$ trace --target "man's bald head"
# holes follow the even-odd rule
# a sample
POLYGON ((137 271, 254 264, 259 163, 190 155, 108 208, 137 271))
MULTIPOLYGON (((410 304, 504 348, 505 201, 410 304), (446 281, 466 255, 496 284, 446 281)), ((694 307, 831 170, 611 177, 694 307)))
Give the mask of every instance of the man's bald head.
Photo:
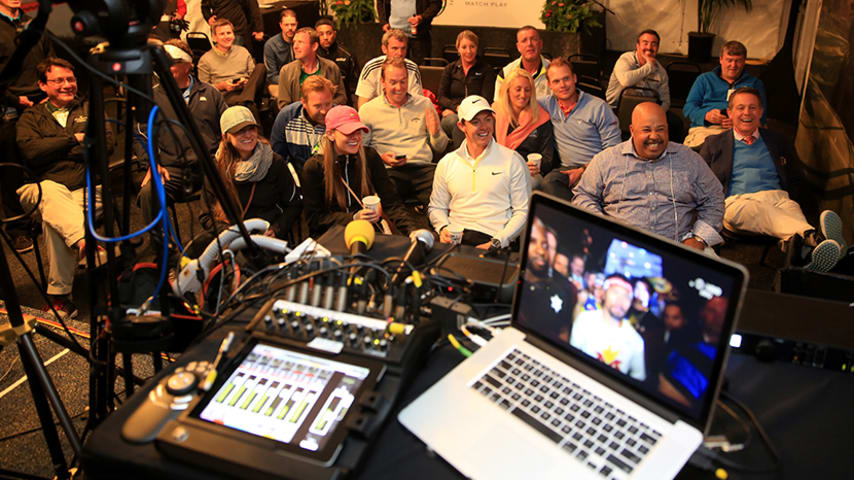
POLYGON ((657 159, 666 150, 669 139, 667 121, 665 112, 660 105, 652 102, 645 102, 636 106, 632 114, 632 121, 630 128, 634 149, 638 156, 647 160, 657 159))

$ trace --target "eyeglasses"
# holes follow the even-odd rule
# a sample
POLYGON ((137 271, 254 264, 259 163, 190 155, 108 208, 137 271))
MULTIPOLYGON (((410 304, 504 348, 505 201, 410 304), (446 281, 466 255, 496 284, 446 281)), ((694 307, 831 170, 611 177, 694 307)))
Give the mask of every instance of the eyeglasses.
POLYGON ((67 83, 72 84, 76 84, 77 82, 75 77, 74 76, 70 76, 70 77, 61 78, 47 79, 47 83, 54 85, 61 85, 67 82, 67 83))

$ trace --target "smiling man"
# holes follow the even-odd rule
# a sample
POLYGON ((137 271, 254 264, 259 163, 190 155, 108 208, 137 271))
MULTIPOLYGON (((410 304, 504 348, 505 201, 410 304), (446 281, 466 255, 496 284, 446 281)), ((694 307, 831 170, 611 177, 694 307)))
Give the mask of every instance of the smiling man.
MULTIPOLYGON (((720 65, 713 70, 698 76, 691 88, 683 108, 683 113, 691 122, 689 131, 684 143, 691 148, 701 145, 706 137, 732 128, 732 121, 726 114, 727 102, 734 91, 743 87, 752 87, 760 92, 763 108, 766 102, 765 90, 762 81, 744 70, 747 54, 746 47, 739 41, 729 41, 723 45, 720 57, 720 65)), ((764 113, 760 123, 766 124, 764 113)))
POLYGON ((270 139, 273 150, 292 164, 297 171, 301 173, 305 164, 311 156, 317 153, 318 146, 325 132, 325 121, 326 115, 333 105, 333 91, 335 87, 327 78, 315 76, 305 80, 301 86, 302 97, 301 101, 293 103, 282 109, 277 116, 272 128, 270 139))
MULTIPOLYGON (((35 181, 41 185, 41 201, 37 183, 27 183, 17 190, 22 205, 26 210, 36 205, 42 218, 49 263, 47 293, 54 308, 63 316, 74 317, 78 313, 70 297, 77 263, 84 256, 84 225, 84 144, 88 120, 88 105, 77 98, 77 83, 73 66, 65 60, 49 56, 37 66, 39 88, 47 95, 47 100, 27 109, 22 115, 16 126, 17 140, 24 164, 33 172, 35 181)), ((106 128, 106 143, 109 155, 113 144, 111 129, 106 128)), ((100 203, 96 195, 96 210, 100 203)))
POLYGON ((423 206, 429 202, 435 167, 434 156, 442 154, 446 149, 449 139, 440 127, 438 115, 431 101, 422 95, 413 95, 408 92, 409 72, 403 58, 395 57, 386 60, 381 67, 381 78, 383 95, 364 104, 359 110, 360 119, 370 128, 370 133, 363 140, 366 145, 376 149, 388 169, 388 174, 395 184, 402 199, 413 198, 423 206))
MULTIPOLYGON (((656 30, 644 30, 638 36, 635 50, 621 55, 617 61, 612 72, 606 94, 607 102, 616 109, 622 91, 630 87, 639 87, 651 89, 657 93, 663 109, 667 111, 670 106, 670 97, 668 77, 665 68, 657 60, 660 38, 656 30)), ((643 95, 649 96, 650 92, 642 92, 643 95)))
POLYGON ((408 81, 407 88, 410 95, 415 96, 421 96, 423 92, 420 71, 417 65, 412 60, 406 59, 408 44, 408 38, 402 30, 392 28, 383 34, 381 42, 381 49, 383 54, 368 61, 363 67, 358 80, 355 93, 357 97, 357 107, 360 108, 370 100, 383 95, 383 89, 384 85, 380 79, 384 64, 388 58, 397 58, 402 60, 408 73, 408 81))
POLYGON ((727 116, 733 121, 733 130, 706 138, 700 153, 720 181, 726 195, 723 224, 726 229, 736 233, 765 235, 780 239, 795 264, 803 264, 807 270, 829 271, 847 250, 842 234, 841 218, 834 212, 826 209, 820 216, 821 234, 808 223, 802 209, 814 216, 817 212, 817 205, 811 193, 806 190, 796 151, 790 141, 782 135, 760 127, 760 119, 763 114, 760 91, 752 88, 739 88, 730 97, 727 116), (807 247, 808 258, 801 247, 807 247))
POLYGON ((692 150, 680 144, 669 142, 668 131, 665 113, 658 104, 647 102, 637 106, 632 114, 631 139, 601 152, 592 159, 574 190, 574 205, 617 218, 635 226, 698 249, 704 249, 722 242, 719 232, 721 228, 724 208, 724 197, 720 183, 700 156, 692 150))
POLYGON ((555 168, 544 177, 542 189, 548 193, 570 200, 572 190, 592 157, 606 148, 616 145, 620 142, 621 134, 617 119, 613 111, 604 101, 577 88, 577 78, 572 69, 571 64, 562 58, 556 58, 549 65, 546 70, 551 95, 544 98, 538 98, 540 105, 549 113, 560 160, 560 168, 555 168))
POLYGON ((254 59, 247 49, 235 43, 235 35, 234 28, 231 22, 221 18, 214 23, 212 30, 215 46, 200 58, 197 67, 199 80, 212 85, 223 94, 227 104, 231 106, 244 105, 251 109, 257 120, 259 116, 255 100, 263 87, 266 70, 263 64, 256 64, 254 59))
POLYGON ((519 236, 526 222, 531 191, 530 178, 525 162, 518 153, 497 143, 493 138, 495 123, 495 112, 483 97, 474 95, 464 98, 458 109, 459 121, 458 126, 466 135, 461 147, 442 158, 436 168, 428 212, 431 223, 443 242, 450 242, 450 233, 447 228, 451 224, 464 228, 462 243, 485 249, 506 247, 519 236))

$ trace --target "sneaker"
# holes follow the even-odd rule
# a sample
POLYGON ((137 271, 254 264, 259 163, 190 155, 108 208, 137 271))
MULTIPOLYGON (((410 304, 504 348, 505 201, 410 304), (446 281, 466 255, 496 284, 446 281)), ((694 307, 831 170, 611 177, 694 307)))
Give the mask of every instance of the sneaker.
POLYGON ((12 238, 13 248, 19 253, 25 253, 30 251, 34 249, 34 246, 31 238, 30 238, 25 235, 19 235, 12 238))
POLYGON ((847 251, 847 245, 843 236, 843 229, 842 220, 836 212, 829 210, 824 210, 820 216, 820 226, 821 232, 825 239, 834 240, 839 245, 840 249, 839 259, 843 258, 847 251))
MULTIPOLYGON (((51 305, 63 319, 72 319, 76 318, 78 314, 78 310, 75 304, 65 295, 53 296, 55 295, 48 295, 51 300, 51 305)), ((50 306, 45 306, 42 310, 52 317, 53 312, 50 306)))
POLYGON ((822 273, 830 271, 836 264, 840 257, 840 248, 838 243, 834 240, 828 240, 821 241, 812 251, 810 257, 810 262, 804 266, 805 270, 822 273))

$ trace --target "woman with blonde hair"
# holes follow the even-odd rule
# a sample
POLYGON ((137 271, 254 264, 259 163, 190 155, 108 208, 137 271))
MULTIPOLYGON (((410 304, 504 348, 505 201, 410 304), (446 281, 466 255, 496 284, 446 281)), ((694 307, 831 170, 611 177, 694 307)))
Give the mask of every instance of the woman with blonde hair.
POLYGON ((477 35, 469 30, 464 30, 458 34, 456 41, 456 47, 459 54, 459 59, 445 67, 440 80, 439 90, 437 94, 439 104, 442 109, 441 116, 441 125, 446 134, 452 139, 451 151, 458 148, 465 137, 463 133, 457 126, 458 119, 457 110, 462 99, 470 95, 479 95, 487 99, 492 99, 494 95, 495 71, 478 56, 478 47, 479 41, 477 35))
POLYGON ((363 219, 375 224, 378 230, 385 231, 385 227, 397 229, 400 233, 407 234, 416 228, 414 220, 402 203, 379 154, 373 148, 365 148, 362 143, 362 135, 369 132, 368 127, 362 123, 356 110, 348 106, 341 105, 331 108, 325 118, 326 131, 320 142, 320 152, 309 159, 303 170, 303 181, 305 188, 305 211, 310 233, 315 238, 336 224, 345 225, 354 219, 363 219), (364 197, 376 195, 380 200, 379 209, 367 208, 363 203, 364 197), (390 225, 384 225, 383 219, 389 220, 390 225))
MULTIPOLYGON (((272 151, 268 140, 259 135, 259 126, 250 110, 244 106, 234 106, 225 110, 220 119, 220 125, 223 136, 215 157, 217 167, 224 181, 228 194, 237 200, 243 219, 261 218, 270 222, 271 227, 266 234, 280 238, 287 238, 294 222, 298 222, 302 207, 302 195, 299 188, 295 171, 282 157, 272 151)), ((218 203, 215 208, 215 219, 221 223, 229 223, 221 207, 218 203)))
POLYGON ((530 73, 522 69, 515 69, 505 77, 498 98, 493 107, 496 112, 495 136, 498 143, 516 151, 526 160, 532 179, 532 186, 537 189, 542 183, 543 176, 551 170, 556 157, 553 127, 548 113, 537 103, 535 82, 530 73), (542 155, 539 166, 527 156, 533 153, 542 155))

